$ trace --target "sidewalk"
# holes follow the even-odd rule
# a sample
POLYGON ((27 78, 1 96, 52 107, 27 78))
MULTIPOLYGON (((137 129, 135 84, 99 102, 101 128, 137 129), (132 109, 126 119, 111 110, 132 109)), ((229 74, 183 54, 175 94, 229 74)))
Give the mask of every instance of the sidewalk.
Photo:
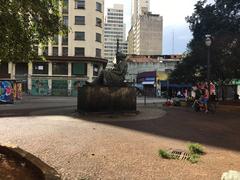
POLYGON ((183 179, 220 179, 222 173, 231 169, 236 170, 240 170, 240 146, 239 137, 240 133, 239 124, 239 116, 228 113, 218 113, 210 116, 203 114, 195 113, 186 108, 168 108, 166 116, 161 115, 162 110, 155 104, 148 104, 147 106, 139 105, 144 109, 140 115, 141 120, 134 120, 128 119, 128 116, 118 117, 107 117, 110 121, 92 121, 90 116, 78 117, 71 116, 67 112, 63 115, 47 115, 0 118, 0 143, 16 145, 33 154, 58 171, 64 180, 71 179, 87 179, 91 180, 100 179, 126 179, 141 180, 170 179, 174 180, 183 179), (170 160, 164 160, 158 156, 158 150, 172 148, 181 149, 185 149, 189 142, 196 142, 200 143, 204 146, 206 153, 200 160, 200 162, 194 165, 186 161, 170 160), (161 116, 156 119, 144 119, 144 117, 156 116, 161 116))

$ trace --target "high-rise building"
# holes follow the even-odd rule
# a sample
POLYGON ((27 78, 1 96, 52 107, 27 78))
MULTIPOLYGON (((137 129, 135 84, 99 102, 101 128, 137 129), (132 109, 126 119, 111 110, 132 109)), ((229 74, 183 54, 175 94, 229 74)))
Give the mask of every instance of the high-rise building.
POLYGON ((149 6, 150 0, 132 0, 132 23, 131 28, 128 34, 128 54, 147 55, 158 55, 162 54, 162 41, 163 23, 163 19, 161 15, 149 13, 149 6))
POLYGON ((150 0, 132 0, 131 13, 132 17, 131 21, 132 20, 131 22, 132 26, 135 24, 137 17, 144 14, 145 13, 149 12, 150 6, 150 0))
POLYGON ((103 39, 104 21, 103 23, 104 15, 104 0, 90 0, 92 1, 84 0, 64 0, 65 4, 62 10, 64 22, 69 23, 67 24, 70 28, 70 32, 68 33, 68 37, 63 37, 64 38, 59 37, 59 39, 62 43, 58 42, 59 55, 61 56, 63 54, 62 47, 68 47, 68 56, 74 56, 97 57, 103 57, 103 53, 104 43, 103 39), (65 43, 65 38, 68 40, 68 44, 65 43))
POLYGON ((56 35, 53 42, 50 42, 46 45, 37 46, 39 55, 44 55, 47 61, 43 61, 36 59, 29 63, 8 63, 8 75, 11 79, 22 80, 24 90, 30 94, 35 95, 76 95, 77 87, 82 85, 87 81, 91 81, 98 76, 98 72, 107 64, 107 60, 103 58, 104 40, 103 36, 104 30, 104 0, 64 0, 62 5, 59 5, 64 23, 69 27, 69 32, 65 35, 56 35))
POLYGON ((112 68, 115 62, 116 51, 117 47, 117 39, 119 39, 119 50, 123 52, 123 53, 127 53, 126 31, 126 27, 123 22, 124 18, 123 13, 124 13, 122 4, 114 4, 113 8, 108 8, 107 11, 107 15, 105 18, 104 37, 104 58, 108 60, 107 68, 112 68))

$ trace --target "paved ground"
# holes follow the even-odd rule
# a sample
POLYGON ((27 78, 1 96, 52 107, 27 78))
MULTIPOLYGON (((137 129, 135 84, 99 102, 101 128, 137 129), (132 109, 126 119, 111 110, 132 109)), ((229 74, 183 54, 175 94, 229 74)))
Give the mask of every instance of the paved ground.
POLYGON ((0 115, 4 112, 9 112, 8 116, 11 116, 11 112, 17 112, 19 116, 17 117, 0 117, 0 143, 17 145, 39 157, 44 161, 57 170, 61 174, 63 179, 139 179, 161 179, 165 180, 178 179, 209 179, 214 180, 220 179, 222 173, 229 170, 240 170, 240 143, 239 139, 240 135, 240 113, 236 112, 234 113, 218 112, 214 115, 201 113, 195 113, 187 108, 169 108, 161 109, 156 105, 139 106, 141 117, 148 117, 153 116, 153 119, 149 118, 142 118, 138 121, 129 116, 117 117, 103 117, 112 121, 100 121, 96 122, 94 117, 88 116, 77 116, 73 109, 75 100, 67 98, 50 98, 46 100, 36 98, 14 105, 0 106, 0 115), (185 149, 188 142, 198 142, 204 145, 207 154, 202 157, 200 162, 196 164, 190 164, 189 162, 173 160, 164 160, 158 157, 158 150, 172 148, 185 149), (22 111, 20 107, 27 107, 25 116, 22 111), (65 101, 64 105, 60 103, 65 101))
MULTIPOLYGON (((75 111, 77 107, 77 98, 75 97, 60 97, 42 96, 44 97, 38 96, 26 96, 20 101, 16 101, 15 104, 0 104, 0 117, 13 116, 34 115, 40 114, 43 115, 43 114, 48 115, 60 115, 69 114, 75 111)), ((156 98, 152 98, 148 97, 147 99, 146 97, 146 104, 159 104, 166 101, 165 100, 165 99, 156 98)), ((139 97, 138 99, 137 97, 137 104, 141 105, 145 102, 143 97, 139 97)))

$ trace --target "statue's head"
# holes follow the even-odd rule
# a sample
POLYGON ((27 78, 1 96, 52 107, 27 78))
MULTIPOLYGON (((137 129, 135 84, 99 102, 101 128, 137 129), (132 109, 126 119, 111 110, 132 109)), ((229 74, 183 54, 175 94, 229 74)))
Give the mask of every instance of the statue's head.
POLYGON ((117 52, 116 57, 116 58, 118 62, 123 61, 125 60, 127 56, 125 56, 127 55, 121 52, 117 52))

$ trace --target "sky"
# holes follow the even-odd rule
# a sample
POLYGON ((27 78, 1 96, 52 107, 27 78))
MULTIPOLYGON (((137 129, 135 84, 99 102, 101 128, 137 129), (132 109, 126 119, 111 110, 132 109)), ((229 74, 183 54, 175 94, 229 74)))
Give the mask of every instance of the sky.
MULTIPOLYGON (((193 12, 194 8, 194 4, 196 4, 197 0, 150 0, 150 11, 155 14, 160 14, 163 18, 163 54, 180 54, 186 52, 187 43, 192 39, 192 34, 189 30, 189 27, 185 20, 185 17, 190 16, 193 12)), ((131 0, 105 0, 105 10, 108 8, 112 8, 114 4, 124 4, 124 22, 127 28, 127 33, 130 28, 131 22, 131 0)), ((208 4, 214 1, 212 0, 208 0, 208 4)))

